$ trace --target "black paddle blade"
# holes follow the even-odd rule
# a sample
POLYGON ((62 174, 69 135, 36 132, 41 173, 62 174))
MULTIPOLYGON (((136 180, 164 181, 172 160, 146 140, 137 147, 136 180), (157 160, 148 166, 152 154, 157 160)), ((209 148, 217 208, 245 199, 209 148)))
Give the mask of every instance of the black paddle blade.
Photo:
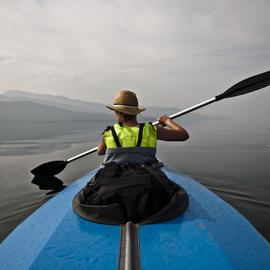
POLYGON ((220 100, 226 98, 228 98, 245 94, 249 93, 268 86, 270 85, 270 71, 269 71, 253 76, 241 81, 233 86, 223 93, 217 96, 216 95, 216 100, 220 100))
POLYGON ((51 176, 56 175, 59 173, 66 167, 67 163, 66 161, 62 161, 58 160, 60 161, 51 161, 43 164, 37 167, 32 170, 31 171, 32 174, 36 176, 51 176))

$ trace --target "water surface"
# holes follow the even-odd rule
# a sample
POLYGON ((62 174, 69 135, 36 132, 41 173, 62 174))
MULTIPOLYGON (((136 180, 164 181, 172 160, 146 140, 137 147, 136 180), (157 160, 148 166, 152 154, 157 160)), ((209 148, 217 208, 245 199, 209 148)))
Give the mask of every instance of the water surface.
MULTIPOLYGON (((191 139, 186 142, 158 142, 158 157, 168 165, 193 177, 228 202, 244 215, 269 242, 270 240, 270 172, 269 168, 270 160, 270 138, 269 133, 254 134, 242 133, 209 132, 202 129, 190 128, 191 139)), ((101 132, 109 123, 91 122, 86 127, 85 123, 66 123, 62 126, 58 123, 44 125, 29 124, 23 128, 21 134, 17 127, 12 127, 15 133, 7 139, 7 132, 0 134, 0 217, 0 239, 2 240, 23 220, 41 205, 76 179, 98 166, 103 159, 95 154, 83 158, 70 164, 63 172, 54 178, 37 180, 31 175, 30 170, 36 166, 46 161, 68 158, 96 146, 101 132), (29 137, 30 130, 36 130, 29 137)))

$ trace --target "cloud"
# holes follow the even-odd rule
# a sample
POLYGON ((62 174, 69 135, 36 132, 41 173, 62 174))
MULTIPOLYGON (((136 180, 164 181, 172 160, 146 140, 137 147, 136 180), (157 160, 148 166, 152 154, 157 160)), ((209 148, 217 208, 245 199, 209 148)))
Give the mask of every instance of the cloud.
POLYGON ((139 1, 125 0, 45 0, 6 1, 0 1, 0 62, 2 91, 16 87, 34 91, 44 91, 79 98, 108 103, 119 88, 128 88, 135 89, 148 105, 163 105, 165 91, 167 103, 177 107, 179 100, 188 103, 212 95, 215 89, 246 76, 263 71, 270 67, 268 62, 270 47, 269 14, 270 2, 266 0, 217 1, 213 0, 202 1, 196 0, 169 1, 159 0, 139 1))

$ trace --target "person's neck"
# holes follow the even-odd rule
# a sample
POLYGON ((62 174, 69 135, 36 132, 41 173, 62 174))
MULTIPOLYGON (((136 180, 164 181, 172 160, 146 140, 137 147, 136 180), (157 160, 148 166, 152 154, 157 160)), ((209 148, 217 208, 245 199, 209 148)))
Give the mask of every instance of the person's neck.
POLYGON ((121 122, 124 123, 122 124, 130 127, 136 126, 140 123, 137 122, 137 119, 133 120, 121 122))

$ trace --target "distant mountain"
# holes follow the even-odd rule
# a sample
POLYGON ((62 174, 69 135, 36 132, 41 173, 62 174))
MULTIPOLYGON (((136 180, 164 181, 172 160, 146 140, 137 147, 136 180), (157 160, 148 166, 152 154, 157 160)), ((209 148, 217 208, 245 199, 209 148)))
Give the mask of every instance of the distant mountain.
MULTIPOLYGON (((73 99, 68 98, 63 96, 50 95, 46 94, 37 94, 29 92, 17 90, 9 90, 11 91, 6 91, 3 96, 9 98, 10 100, 17 101, 30 101, 59 108, 65 109, 77 112, 103 113, 107 113, 107 109, 106 109, 105 105, 91 102, 73 99)), ((0 96, 0 100, 1 102, 1 98, 0 96)))
POLYGON ((37 103, 30 101, 11 101, 7 102, 0 102, 0 123, 30 122, 63 122, 86 121, 100 121, 113 120, 113 116, 107 114, 97 113, 90 113, 76 112, 54 107, 37 103))
MULTIPOLYGON (((111 114, 111 112, 107 109, 105 104, 95 103, 87 101, 73 99, 62 96, 58 96, 45 94, 37 94, 29 92, 17 90, 10 90, 5 92, 2 96, 5 100, 4 101, 30 101, 59 108, 65 109, 77 112, 103 113, 111 114)), ((164 107, 160 107, 154 106, 156 107, 146 107, 146 111, 141 114, 145 117, 153 117, 155 118, 164 114, 172 114, 180 109, 175 107, 168 108, 164 107)), ((2 100, 0 95, 0 102, 2 100)))
MULTIPOLYGON (((36 122, 41 121, 71 121, 100 120, 108 120, 113 119, 113 116, 109 110, 102 104, 68 98, 63 96, 59 96, 44 94, 37 94, 29 92, 17 90, 6 91, 3 95, 0 95, 0 102, 2 102, 0 106, 0 121, 32 121, 36 122)), ((173 107, 167 107, 149 106, 140 116, 141 120, 154 121, 160 116, 164 114, 169 115, 181 110, 179 108, 173 107)), ((185 116, 181 117, 181 121, 185 124, 196 124, 207 121, 220 120, 228 119, 223 116, 208 116, 197 113, 192 113, 185 116)))
POLYGON ((1 95, 0 93, 0 101, 6 101, 4 102, 8 101, 12 101, 14 99, 8 96, 4 95, 1 95))

